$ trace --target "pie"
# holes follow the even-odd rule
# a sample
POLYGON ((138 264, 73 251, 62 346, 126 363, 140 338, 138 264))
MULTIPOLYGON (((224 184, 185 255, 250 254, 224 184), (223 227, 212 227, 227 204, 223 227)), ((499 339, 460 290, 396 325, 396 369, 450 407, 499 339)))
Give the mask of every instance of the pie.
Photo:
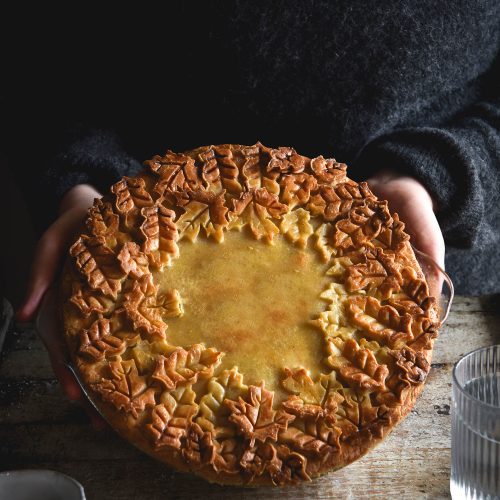
POLYGON ((301 482, 349 464, 382 440, 412 407, 425 381, 439 324, 436 305, 397 214, 390 214, 387 202, 376 199, 366 183, 357 183, 346 177, 346 165, 320 156, 310 159, 288 147, 270 148, 258 143, 252 146, 224 144, 153 157, 137 177, 124 177, 89 210, 85 229, 71 247, 61 282, 63 327, 73 362, 95 403, 114 429, 139 448, 171 466, 221 484, 280 485, 301 482))

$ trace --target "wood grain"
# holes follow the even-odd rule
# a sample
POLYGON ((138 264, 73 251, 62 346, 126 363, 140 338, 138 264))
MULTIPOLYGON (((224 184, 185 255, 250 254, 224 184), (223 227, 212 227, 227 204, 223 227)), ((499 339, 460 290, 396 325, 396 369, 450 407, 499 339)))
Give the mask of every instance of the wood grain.
POLYGON ((500 302, 498 296, 456 298, 450 317, 435 346, 432 369, 423 393, 408 418, 377 448, 350 466, 305 484, 285 489, 266 488, 257 490, 209 485, 201 479, 176 473, 146 456, 121 439, 111 431, 96 432, 89 426, 87 418, 80 408, 65 399, 53 374, 46 352, 31 327, 24 325, 8 335, 0 361, 0 470, 31 468, 48 468, 68 474, 82 483, 89 499, 124 499, 157 498, 222 499, 268 498, 297 499, 303 498, 378 499, 394 498, 405 499, 432 499, 449 498, 451 373, 453 363, 470 350, 500 342, 500 302))

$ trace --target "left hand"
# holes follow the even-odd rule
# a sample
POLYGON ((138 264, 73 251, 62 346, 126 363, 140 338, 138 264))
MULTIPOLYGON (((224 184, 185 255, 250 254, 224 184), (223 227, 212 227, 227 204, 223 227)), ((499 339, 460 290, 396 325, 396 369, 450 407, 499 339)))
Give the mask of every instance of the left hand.
POLYGON ((66 193, 62 199, 60 205, 59 216, 45 232, 36 246, 25 298, 16 313, 16 319, 21 322, 27 322, 33 320, 45 293, 54 282, 62 265, 69 247, 83 225, 88 209, 92 206, 94 199, 102 196, 94 187, 86 184, 81 184, 75 186, 66 193))
MULTIPOLYGON (((81 228, 88 210, 92 205, 95 198, 100 198, 101 194, 91 185, 81 184, 69 190, 61 200, 59 216, 45 232, 36 247, 25 299, 16 313, 16 319, 21 322, 33 321, 50 286, 54 283, 61 268, 69 247, 81 228)), ((43 326, 39 325, 39 330, 47 347, 54 372, 59 381, 64 392, 71 401, 79 402, 85 408, 95 429, 103 429, 106 425, 104 421, 86 399, 80 386, 67 365, 69 357, 65 343, 60 336, 54 294, 46 302, 46 309, 43 315, 43 326)))
POLYGON ((388 201, 391 213, 397 212, 400 218, 405 224, 405 230, 410 235, 412 244, 418 249, 429 255, 440 267, 444 269, 445 245, 442 233, 434 211, 434 203, 428 191, 417 179, 389 170, 382 170, 367 180, 371 190, 379 199, 388 201))

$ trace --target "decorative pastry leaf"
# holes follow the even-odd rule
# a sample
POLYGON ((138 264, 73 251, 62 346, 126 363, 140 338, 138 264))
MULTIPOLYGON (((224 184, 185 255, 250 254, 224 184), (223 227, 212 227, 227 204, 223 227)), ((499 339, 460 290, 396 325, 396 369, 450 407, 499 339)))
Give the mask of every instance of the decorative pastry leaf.
POLYGON ((165 318, 180 316, 183 312, 180 295, 176 289, 168 292, 163 295, 157 296, 157 289, 152 280, 152 275, 144 275, 138 280, 134 282, 132 292, 125 293, 122 308, 126 315, 132 322, 135 330, 164 339, 167 326, 164 322, 165 318))
POLYGON ((91 290, 86 286, 83 285, 79 282, 75 281, 72 288, 73 292, 69 300, 70 303, 76 306, 82 315, 86 317, 93 313, 98 313, 105 314, 111 311, 114 305, 113 301, 101 294, 91 290))
POLYGON ((312 191, 316 190, 317 186, 317 181, 315 177, 309 174, 303 173, 298 173, 300 174, 285 175, 280 179, 281 195, 280 197, 283 202, 288 204, 291 209, 298 205, 302 206, 308 203, 312 191))
POLYGON ((156 382, 165 390, 173 390, 180 384, 193 384, 199 379, 203 379, 211 377, 215 369, 220 363, 223 353, 219 352, 213 348, 206 349, 202 344, 195 344, 188 349, 178 348, 166 357, 161 355, 158 356, 156 366, 151 379, 156 382))
POLYGON ((233 399, 242 393, 247 391, 247 387, 243 382, 243 375, 238 372, 237 367, 230 370, 225 370, 219 375, 210 379, 207 385, 207 392, 201 399, 199 405, 199 414, 197 418, 197 422, 204 430, 212 432, 218 440, 220 436, 233 436, 234 432, 232 424, 230 424, 225 416, 221 414, 221 406, 225 398, 233 399))
POLYGON ((430 365, 423 352, 419 352, 407 347, 397 350, 388 350, 389 356, 395 360, 394 369, 387 381, 388 392, 377 394, 376 401, 389 407, 400 405, 405 403, 405 399, 412 386, 416 386, 425 382, 428 373, 430 369, 430 365))
POLYGON ((330 302, 328 310, 321 313, 320 314, 318 319, 313 321, 313 323, 320 327, 328 336, 336 336, 334 330, 338 330, 340 326, 345 326, 346 324, 344 309, 344 305, 349 295, 342 284, 336 283, 332 283, 320 294, 320 298, 330 302))
POLYGON ((197 156, 202 163, 201 176, 207 189, 217 192, 224 190, 234 193, 242 192, 243 188, 239 181, 239 168, 235 161, 231 148, 222 146, 211 146, 205 151, 197 156))
POLYGON ((401 348, 418 340, 423 336, 429 339, 435 334, 435 326, 425 313, 418 315, 407 312, 400 314, 394 306, 390 305, 382 305, 376 298, 368 296, 354 296, 347 299, 346 306, 347 314, 354 325, 365 332, 368 337, 375 340, 381 344, 385 344, 392 348, 401 348))
MULTIPOLYGON (((295 484, 300 481, 310 481, 311 479, 307 472, 307 458, 296 452, 291 451, 288 446, 278 445, 277 448, 277 457, 281 462, 281 467, 268 468, 273 484, 277 485, 290 484, 295 484)), ((269 444, 268 446, 273 446, 269 444)))
POLYGON ((186 462, 192 466, 197 466, 210 465, 217 473, 224 472, 234 474, 238 473, 240 468, 238 461, 240 453, 239 451, 240 445, 237 440, 232 438, 224 439, 220 442, 214 438, 212 432, 204 431, 197 423, 191 422, 187 430, 185 444, 181 451, 183 457, 186 462))
MULTIPOLYGON (((358 428, 368 429, 368 424, 376 423, 379 413, 384 413, 388 408, 384 405, 379 405, 375 400, 388 395, 395 397, 390 391, 376 393, 374 401, 369 393, 361 393, 353 389, 345 389, 344 394, 345 401, 339 408, 338 413, 344 416, 344 420, 338 419, 336 424, 341 428, 344 436, 358 432, 358 428)), ((376 433, 381 432, 378 429, 376 433)))
POLYGON ((342 432, 341 428, 329 423, 323 418, 306 420, 303 430, 293 426, 289 426, 286 430, 280 432, 280 442, 288 444, 293 449, 314 456, 324 456, 329 453, 332 453, 340 448, 340 444, 339 439, 342 432))
POLYGON ((332 256, 337 254, 337 250, 333 244, 334 228, 329 224, 321 224, 318 228, 314 233, 316 238, 315 247, 319 252, 322 258, 326 262, 328 262, 332 256))
POLYGON ((257 207, 261 207, 265 208, 268 214, 275 218, 279 218, 289 210, 287 206, 279 202, 278 197, 268 192, 265 188, 261 188, 251 192, 252 196, 252 201, 255 207, 254 207, 257 211, 257 207))
POLYGON ((110 202, 103 202, 102 199, 96 198, 93 205, 89 210, 88 217, 86 220, 86 224, 89 231, 93 236, 101 236, 105 237, 107 243, 110 247, 114 247, 116 244, 116 236, 119 226, 119 217, 113 210, 113 208, 110 202))
POLYGON ((265 188, 260 188, 241 193, 238 199, 233 198, 233 210, 228 214, 231 221, 231 227, 241 227, 244 225, 248 225, 256 239, 260 239, 264 238, 271 242, 274 236, 279 233, 279 229, 270 218, 279 218, 289 210, 287 206, 279 202, 278 197, 272 194, 265 188))
POLYGON ((102 361, 105 357, 122 354, 129 344, 137 341, 138 335, 131 334, 119 336, 114 335, 111 331, 111 324, 109 320, 102 317, 93 322, 89 329, 84 329, 79 332, 79 349, 77 353, 91 361, 102 361))
POLYGON ((297 154, 292 148, 282 147, 276 149, 268 148, 257 142, 263 162, 267 162, 262 173, 259 172, 260 178, 260 183, 255 183, 247 187, 252 188, 256 188, 260 187, 265 188, 271 193, 279 196, 282 188, 285 188, 286 193, 285 196, 290 196, 290 203, 289 208, 293 208, 297 204, 299 199, 303 199, 308 196, 307 191, 311 189, 315 181, 313 177, 308 174, 301 174, 309 164, 309 159, 297 154), (282 180, 284 180, 284 185, 280 186, 282 180), (293 178, 296 178, 296 184, 294 183, 293 178))
POLYGON ((240 450, 241 445, 238 439, 234 438, 228 438, 218 441, 217 442, 217 454, 213 463, 213 467, 216 472, 226 472, 230 474, 237 474, 239 471, 239 465, 238 461, 240 457, 240 450))
POLYGON ((171 151, 167 151, 166 155, 163 157, 157 155, 151 160, 144 163, 155 173, 160 176, 153 190, 161 197, 167 193, 186 190, 187 189, 197 189, 201 187, 199 172, 196 166, 193 158, 185 154, 179 154, 171 151))
POLYGON ((320 181, 330 185, 334 185, 346 181, 346 164, 338 163, 333 159, 326 159, 322 156, 319 156, 311 160, 311 168, 315 175, 320 181))
POLYGON ((364 205, 366 199, 376 200, 374 196, 370 191, 366 183, 357 184, 352 181, 348 181, 335 186, 329 185, 320 185, 317 191, 310 198, 307 208, 314 215, 322 215, 326 221, 335 221, 342 213, 347 212, 355 207, 364 205))
POLYGON ((125 242, 118 254, 117 258, 120 263, 120 267, 125 274, 130 276, 134 279, 137 279, 144 275, 149 273, 149 263, 145 254, 140 251, 140 247, 134 242, 125 242))
POLYGON ((116 196, 115 204, 117 211, 125 216, 125 223, 127 227, 134 227, 140 209, 146 206, 152 205, 153 201, 150 194, 145 188, 145 180, 141 177, 124 177, 112 186, 111 190, 116 196))
POLYGON ((396 361, 396 365, 400 371, 400 379, 406 381, 412 385, 417 385, 424 382, 430 369, 430 365, 425 356, 422 352, 417 352, 407 347, 405 347, 398 351, 389 351, 389 353, 396 361))
POLYGON ((155 388, 148 387, 145 376, 139 376, 134 360, 123 361, 119 355, 115 360, 109 362, 110 377, 102 379, 102 382, 92 384, 92 388, 101 395, 103 400, 112 404, 118 409, 132 414, 133 418, 138 418, 139 412, 143 411, 146 407, 155 405, 155 388))
POLYGON ((403 288, 405 292, 422 310, 427 312, 432 319, 438 319, 433 316, 436 309, 435 303, 436 299, 430 296, 429 288, 423 276, 418 273, 414 268, 408 266, 403 268, 401 272, 402 279, 404 283, 403 288))
POLYGON ((261 187, 261 178, 260 155, 260 151, 259 142, 256 145, 248 147, 243 147, 241 150, 244 160, 244 162, 241 168, 241 172, 247 190, 256 189, 261 187))
POLYGON ((203 430, 199 425, 191 421, 186 431, 186 435, 184 447, 181 450, 182 456, 186 462, 192 465, 199 466, 203 464, 212 465, 216 455, 216 447, 211 433, 203 430))
POLYGON ((301 480, 311 480, 306 471, 307 464, 307 460, 304 456, 292 451, 286 446, 269 443, 261 443, 257 442, 254 446, 245 450, 240 461, 240 464, 247 483, 252 482, 254 478, 267 473, 274 485, 294 484, 301 480))
POLYGON ((331 267, 327 270, 326 275, 331 276, 335 282, 340 283, 345 283, 345 278, 344 276, 348 267, 352 265, 360 259, 360 253, 355 254, 350 254, 342 256, 331 258, 330 263, 331 267))
POLYGON ((382 439, 394 427, 396 422, 400 419, 400 410, 390 408, 384 404, 376 405, 374 406, 369 396, 365 396, 360 403, 361 425, 364 431, 378 439, 382 439))
POLYGON ((306 247, 308 239, 313 233, 313 226, 309 223, 310 217, 310 213, 302 208, 298 208, 283 215, 280 227, 281 232, 286 235, 291 242, 296 243, 302 248, 306 247))
POLYGON ((305 403, 301 397, 297 396, 289 396, 282 404, 282 406, 286 412, 299 418, 317 420, 320 418, 325 418, 332 422, 335 422, 335 414, 338 403, 343 401, 342 396, 338 393, 334 393, 328 400, 328 407, 323 408, 320 404, 315 404, 305 403))
POLYGON ((170 265, 172 258, 177 258, 179 254, 179 250, 177 245, 178 235, 177 227, 174 221, 176 213, 160 204, 156 204, 149 207, 144 207, 141 211, 144 220, 140 227, 140 230, 144 239, 142 246, 143 252, 148 255, 153 265, 159 269, 162 269, 164 265, 170 265))
POLYGON ((400 252, 404 247, 406 243, 409 239, 409 235, 404 232, 404 223, 399 220, 399 216, 396 213, 392 215, 393 221, 393 225, 386 227, 382 227, 380 232, 376 239, 379 242, 386 248, 388 248, 396 252, 400 252))
POLYGON ((153 408, 151 415, 151 422, 145 425, 145 429, 146 433, 153 443, 156 449, 160 449, 164 447, 172 448, 176 450, 180 450, 182 446, 182 441, 187 435, 188 430, 192 422, 193 417, 197 413, 198 407, 195 401, 196 395, 191 386, 186 386, 171 392, 164 392, 161 396, 161 402, 153 408))
POLYGON ((297 154, 293 148, 287 147, 281 147, 274 149, 264 149, 265 156, 269 156, 269 161, 265 169, 267 173, 292 174, 302 173, 309 163, 309 159, 304 156, 297 154))
POLYGON ((276 448, 270 443, 255 442, 253 446, 248 447, 244 450, 239 463, 246 483, 251 483, 256 476, 259 477, 267 471, 271 474, 275 475, 281 467, 281 462, 278 458, 276 448))
POLYGON ((346 288, 350 292, 355 292, 361 290, 365 290, 370 293, 375 293, 379 298, 387 300, 394 294, 399 292, 402 279, 400 272, 394 262, 394 254, 387 254, 380 248, 367 250, 363 257, 363 262, 347 267, 346 272, 345 284, 346 288))
POLYGON ((250 402, 247 402, 240 397, 237 402, 225 398, 224 403, 231 411, 229 418, 250 441, 250 446, 253 446, 255 440, 263 442, 269 439, 276 442, 279 431, 287 428, 288 423, 295 418, 282 410, 277 411, 273 410, 273 403, 274 393, 265 389, 263 382, 261 386, 249 386, 249 398, 250 402))
POLYGON ((181 193, 175 193, 178 205, 183 207, 185 211, 177 220, 177 225, 179 232, 181 238, 186 238, 191 241, 195 241, 200 231, 201 227, 203 227, 208 237, 211 236, 219 242, 223 241, 224 235, 224 230, 228 223, 226 216, 228 209, 225 205, 224 191, 218 194, 210 191, 200 190, 196 191, 188 191, 181 193))
POLYGON ((335 416, 338 406, 344 399, 338 391, 344 387, 336 380, 335 371, 328 375, 322 374, 315 383, 312 379, 306 369, 301 368, 293 371, 285 369, 286 378, 282 382, 283 387, 295 396, 290 396, 282 404, 285 411, 302 419, 311 419, 325 418, 331 422, 335 422, 335 416))
POLYGON ((393 221, 387 207, 387 202, 374 202, 368 199, 364 205, 353 208, 346 213, 344 218, 335 223, 335 227, 334 242, 335 246, 345 251, 349 251, 366 247, 374 247, 372 240, 378 236, 383 227, 390 227, 393 221))
POLYGON ((285 377, 281 383, 284 389, 289 392, 296 395, 300 395, 301 399, 308 403, 321 405, 326 392, 326 388, 322 384, 320 379, 315 383, 311 378, 309 373, 306 369, 302 368, 291 370, 287 368, 284 368, 285 377))
POLYGON ((350 386, 361 391, 380 392, 386 391, 385 381, 389 373, 389 368, 385 365, 380 365, 377 361, 372 351, 368 349, 360 347, 355 340, 350 339, 345 342, 338 338, 329 341, 329 347, 332 355, 328 358, 328 362, 350 386))
POLYGON ((90 237, 83 235, 75 242, 70 249, 70 255, 75 258, 75 263, 77 268, 85 277, 90 287, 116 299, 117 295, 121 288, 121 282, 124 275, 118 264, 116 257, 112 250, 107 246, 104 237, 100 236, 96 237, 90 237))

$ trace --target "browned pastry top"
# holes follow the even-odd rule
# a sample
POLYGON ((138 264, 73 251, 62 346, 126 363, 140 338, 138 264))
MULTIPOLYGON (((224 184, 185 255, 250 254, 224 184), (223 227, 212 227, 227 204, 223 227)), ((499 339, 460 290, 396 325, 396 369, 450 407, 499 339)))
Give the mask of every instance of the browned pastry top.
POLYGON ((73 359, 95 402, 115 429, 144 451, 182 471, 191 471, 211 481, 229 484, 283 484, 299 482, 351 463, 380 441, 411 408, 425 381, 438 325, 435 304, 397 214, 391 214, 385 201, 378 200, 366 185, 346 178, 346 165, 319 156, 310 160, 287 147, 272 149, 258 143, 252 146, 224 145, 203 147, 180 154, 169 151, 146 162, 146 169, 136 177, 124 177, 89 210, 86 229, 72 246, 62 279, 62 310, 65 334, 73 359))

